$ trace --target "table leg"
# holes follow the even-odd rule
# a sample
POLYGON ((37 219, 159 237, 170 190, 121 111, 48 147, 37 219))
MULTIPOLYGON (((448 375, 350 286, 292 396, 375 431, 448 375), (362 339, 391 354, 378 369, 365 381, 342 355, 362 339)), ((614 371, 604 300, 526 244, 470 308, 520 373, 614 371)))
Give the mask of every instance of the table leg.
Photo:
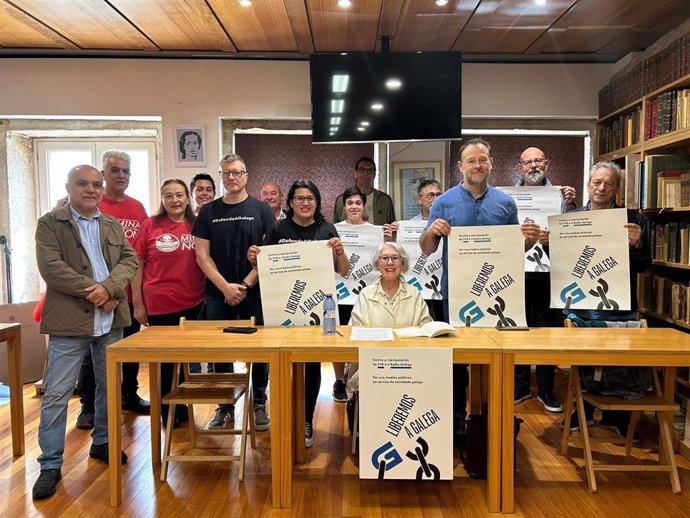
POLYGON ((502 355, 498 353, 492 355, 492 363, 488 366, 488 400, 489 404, 488 413, 488 448, 487 471, 487 491, 488 511, 497 513, 501 512, 501 393, 502 355))
POLYGON ((502 482, 501 487, 502 513, 514 513, 514 460, 515 452, 514 429, 514 354, 504 353, 502 359, 502 383, 503 387, 502 408, 502 428, 501 451, 502 460, 501 475, 502 482))
MULTIPOLYGON (((674 402, 675 392, 676 367, 665 367, 663 374, 663 385, 662 390, 664 399, 672 403, 674 402)), ((667 420, 670 430, 673 430, 673 418, 670 412, 660 412, 660 419, 667 420)), ((665 449, 662 448, 660 443, 659 452, 659 459, 660 463, 668 463, 669 461, 665 452, 665 449)))
POLYGON ((24 425, 22 381, 21 370, 22 372, 21 347, 21 328, 17 328, 7 337, 8 374, 9 378, 10 400, 10 414, 13 453, 14 457, 23 455, 25 450, 24 425))
MULTIPOLYGON (((150 408, 151 430, 151 449, 152 467, 161 464, 161 412, 160 389, 160 363, 149 362, 148 366, 149 370, 149 388, 150 408)), ((154 472, 157 470, 154 467, 154 472)))
POLYGON ((121 504, 122 491, 121 470, 121 390, 120 374, 121 363, 117 361, 113 354, 106 350, 106 371, 107 393, 108 425, 108 431, 109 463, 108 470, 110 494, 110 506, 117 506, 121 504))
POLYGON ((293 446, 295 453, 295 462, 300 463, 305 462, 306 458, 306 448, 304 440, 305 408, 305 392, 304 369, 304 363, 293 363, 293 382, 294 420, 293 429, 294 437, 293 446))
MULTIPOLYGON (((292 508, 292 469, 293 463, 292 442, 293 438, 292 429, 293 424, 292 374, 291 353, 287 352, 273 353, 280 356, 279 369, 279 385, 272 374, 271 395, 272 402, 280 402, 274 405, 279 407, 279 427, 274 422, 272 434, 274 434, 276 440, 275 444, 279 444, 279 450, 273 450, 274 445, 272 436, 272 466, 274 478, 276 473, 280 474, 280 487, 279 491, 280 497, 279 507, 286 508, 292 508), (277 470, 275 459, 279 459, 279 466, 277 470)), ((273 507, 276 508, 276 479, 273 478, 273 507)), ((272 407, 272 417, 276 414, 272 407)), ((273 365, 270 372, 274 372, 273 365)))

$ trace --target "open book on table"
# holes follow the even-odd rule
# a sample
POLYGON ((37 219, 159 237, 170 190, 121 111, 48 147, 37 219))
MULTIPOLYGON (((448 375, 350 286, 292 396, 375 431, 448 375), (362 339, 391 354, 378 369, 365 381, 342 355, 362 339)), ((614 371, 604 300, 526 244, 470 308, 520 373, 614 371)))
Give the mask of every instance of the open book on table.
POLYGON ((425 336, 430 338, 448 334, 456 334, 455 328, 446 322, 437 321, 433 321, 425 324, 420 327, 395 328, 394 331, 400 338, 420 337, 425 336))

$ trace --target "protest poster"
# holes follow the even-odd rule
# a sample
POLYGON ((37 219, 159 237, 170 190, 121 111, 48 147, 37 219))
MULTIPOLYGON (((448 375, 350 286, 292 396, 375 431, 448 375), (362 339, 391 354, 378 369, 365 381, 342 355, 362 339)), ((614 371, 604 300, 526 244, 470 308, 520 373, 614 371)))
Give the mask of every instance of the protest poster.
POLYGON ((356 225, 341 222, 335 225, 346 253, 349 259, 350 265, 348 272, 345 277, 335 273, 336 288, 338 297, 337 302, 342 305, 354 305, 358 295, 362 289, 371 284, 378 278, 379 272, 372 265, 371 258, 377 246, 383 242, 383 227, 368 224, 356 225))
POLYGON ((438 247, 437 251, 428 256, 422 253, 419 243, 419 238, 423 233, 428 221, 420 220, 411 220, 407 221, 400 221, 396 241, 402 246, 409 258, 409 270, 405 275, 407 283, 421 291, 424 300, 442 300, 441 287, 441 280, 443 271, 442 246, 438 247))

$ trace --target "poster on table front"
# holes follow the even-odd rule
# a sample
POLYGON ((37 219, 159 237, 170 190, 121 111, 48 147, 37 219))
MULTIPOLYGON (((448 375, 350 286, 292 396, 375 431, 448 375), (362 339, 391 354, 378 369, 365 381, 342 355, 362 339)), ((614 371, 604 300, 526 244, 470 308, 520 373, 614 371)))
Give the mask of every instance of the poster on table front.
POLYGON ((448 348, 359 348, 359 389, 360 479, 451 480, 453 476, 452 379, 452 350, 448 348))
POLYGON ((574 212, 549 217, 549 245, 552 264, 551 277, 551 308, 557 308, 600 310, 630 310, 629 252, 627 230, 624 226, 627 222, 627 209, 599 210, 574 212))
POLYGON ((338 296, 337 304, 353 305, 362 289, 371 284, 378 278, 379 272, 373 266, 371 260, 376 247, 383 242, 383 227, 371 225, 346 225, 336 224, 336 228, 350 263, 348 274, 344 277, 335 272, 336 289, 338 296))
POLYGON ((526 326, 523 259, 524 251, 524 238, 518 225, 452 227, 448 240, 448 284, 450 325, 464 326, 468 317, 472 327, 509 327, 526 326))
POLYGON ((303 325, 321 325, 323 314, 323 301, 327 293, 335 295, 334 271, 332 250, 327 245, 327 241, 309 241, 275 245, 262 246, 257 258, 260 283, 262 308, 265 325, 280 325, 284 326, 303 325))
MULTIPOLYGON (((548 216, 560 214, 562 207, 562 198, 559 186, 515 186, 511 187, 497 187, 512 197, 516 203, 518 211, 518 218, 520 223, 536 223, 542 228, 548 228, 548 216)), ((525 272, 550 272, 550 260, 542 245, 537 242, 531 249, 525 252, 525 272)))
POLYGON ((427 225, 427 221, 419 220, 411 220, 409 221, 400 221, 396 240, 403 248, 409 257, 409 268, 405 276, 407 283, 421 291, 424 299, 429 300, 442 299, 441 288, 441 279, 443 271, 442 250, 441 246, 432 254, 428 256, 422 253, 419 243, 419 238, 427 225))

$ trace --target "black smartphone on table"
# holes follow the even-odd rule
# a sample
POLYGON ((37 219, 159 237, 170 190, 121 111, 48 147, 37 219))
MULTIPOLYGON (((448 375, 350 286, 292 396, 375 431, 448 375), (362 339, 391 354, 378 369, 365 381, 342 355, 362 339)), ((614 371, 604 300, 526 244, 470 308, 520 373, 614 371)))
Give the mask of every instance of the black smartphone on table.
POLYGON ((252 327, 240 327, 228 326, 230 327, 225 327, 223 330, 224 333, 232 333, 251 334, 256 332, 258 328, 252 327))

